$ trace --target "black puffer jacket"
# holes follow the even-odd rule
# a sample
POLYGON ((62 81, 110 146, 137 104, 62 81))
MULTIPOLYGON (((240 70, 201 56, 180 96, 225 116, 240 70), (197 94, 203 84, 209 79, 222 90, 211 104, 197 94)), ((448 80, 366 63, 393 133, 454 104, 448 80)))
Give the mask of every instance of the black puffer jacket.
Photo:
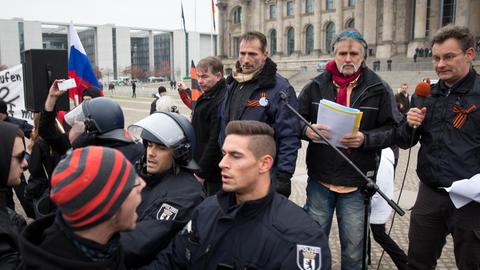
POLYGON ((171 240, 184 225, 190 220, 193 209, 205 199, 205 194, 201 185, 196 179, 191 172, 180 168, 175 174, 173 169, 162 175, 148 175, 144 167, 140 172, 140 176, 145 180, 147 185, 142 191, 142 201, 137 210, 138 216, 136 228, 130 232, 125 232, 121 233, 121 241, 125 251, 125 263, 128 268, 137 268, 143 265, 150 263, 160 251, 168 245, 171 240))
MULTIPOLYGON (((451 88, 446 86, 443 81, 431 87, 431 95, 424 99, 423 105, 427 108, 426 116, 421 126, 416 130, 413 146, 420 140, 421 146, 418 154, 417 173, 420 180, 431 188, 448 187, 455 181, 470 178, 476 174, 480 173, 480 77, 473 68, 468 75, 451 88), (454 105, 464 109, 474 104, 477 109, 467 115, 465 122, 460 128, 454 128, 453 123, 456 114, 453 110, 454 105)), ((413 130, 405 122, 398 131, 397 144, 404 149, 410 147, 413 130)))
MULTIPOLYGON (((359 109, 363 114, 359 130, 366 136, 362 147, 355 149, 340 149, 348 157, 368 176, 372 176, 377 166, 381 149, 392 145, 393 141, 394 128, 399 125, 403 117, 397 108, 391 88, 377 75, 365 66, 359 78, 357 85, 353 90, 350 97, 350 107, 359 109)), ((354 169, 326 144, 309 142, 306 159, 308 174, 312 179, 336 185, 357 187, 364 184, 364 180, 354 169)), ((337 91, 333 84, 330 73, 324 72, 307 84, 299 95, 299 113, 311 123, 317 123, 318 104, 322 98, 332 101, 336 101, 337 91)), ((306 128, 302 129, 304 136, 306 128)))
POLYGON ((209 182, 221 182, 221 171, 218 165, 222 157, 221 149, 218 140, 220 129, 220 123, 218 115, 218 109, 224 97, 226 89, 226 84, 224 79, 222 78, 211 90, 202 94, 202 95, 197 101, 192 117, 192 125, 194 128, 197 141, 197 146, 194 154, 194 158, 198 163, 200 167, 200 170, 197 175, 209 182))

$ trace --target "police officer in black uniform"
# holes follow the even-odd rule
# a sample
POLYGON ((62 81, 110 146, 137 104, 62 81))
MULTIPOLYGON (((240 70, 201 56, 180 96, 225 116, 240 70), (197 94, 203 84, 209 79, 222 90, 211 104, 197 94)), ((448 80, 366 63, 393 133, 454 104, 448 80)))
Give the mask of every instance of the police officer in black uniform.
POLYGON ((124 129, 124 117, 122 109, 118 103, 108 98, 102 97, 96 97, 84 101, 74 109, 65 115, 65 121, 71 128, 67 134, 61 134, 56 127, 55 122, 55 112, 54 110, 57 99, 66 91, 59 91, 57 84, 63 80, 56 80, 51 86, 40 121, 39 128, 39 135, 60 155, 64 155, 68 149, 83 147, 90 145, 95 145, 108 147, 116 149, 123 153, 128 160, 133 164, 140 159, 144 152, 144 148, 141 144, 135 143, 124 129))
POLYGON ((260 269, 264 270, 275 269, 330 269, 331 259, 328 243, 321 230, 320 226, 299 207, 280 194, 276 193, 271 181, 270 171, 274 163, 276 148, 273 129, 264 122, 245 121, 230 121, 226 128, 226 138, 222 148, 223 158, 219 165, 222 171, 222 190, 214 196, 209 197, 194 210, 192 219, 166 249, 159 254, 154 262, 146 268, 150 269, 260 269))
POLYGON ((201 184, 193 175, 193 170, 199 169, 192 157, 195 144, 195 136, 193 128, 186 118, 176 113, 170 113, 156 112, 129 127, 129 132, 142 138, 146 151, 144 158, 137 168, 138 173, 146 181, 146 186, 142 191, 142 202, 137 209, 138 218, 135 230, 121 234, 121 240, 125 253, 125 261, 127 268, 137 268, 149 263, 155 258, 156 254, 166 247, 179 230, 190 220, 193 209, 205 198, 205 193, 201 184))

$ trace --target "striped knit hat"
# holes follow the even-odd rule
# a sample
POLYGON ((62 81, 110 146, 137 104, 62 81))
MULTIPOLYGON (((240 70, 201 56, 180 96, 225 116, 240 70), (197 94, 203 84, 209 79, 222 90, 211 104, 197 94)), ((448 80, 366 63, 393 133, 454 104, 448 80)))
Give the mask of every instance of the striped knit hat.
POLYGON ((57 206, 67 224, 74 230, 82 230, 90 228, 102 223, 112 217, 120 207, 129 194, 135 184, 136 173, 130 162, 117 150, 109 148, 97 146, 91 146, 89 147, 76 149, 71 152, 58 164, 53 173, 51 183, 51 189, 50 198, 57 206))

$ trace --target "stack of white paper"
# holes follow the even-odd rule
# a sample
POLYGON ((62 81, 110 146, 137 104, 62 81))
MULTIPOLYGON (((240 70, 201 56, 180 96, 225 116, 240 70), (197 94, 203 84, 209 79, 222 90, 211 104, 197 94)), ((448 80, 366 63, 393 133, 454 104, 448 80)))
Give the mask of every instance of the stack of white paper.
MULTIPOLYGON (((340 143, 341 139, 344 135, 357 132, 359 128, 362 116, 363 113, 359 110, 354 108, 347 107, 331 101, 324 99, 322 99, 319 104, 319 107, 317 117, 317 124, 320 124, 328 126, 330 130, 331 136, 329 140, 332 144, 338 147, 347 148, 340 143)), ((326 143, 322 141, 318 141, 318 143, 326 143)))

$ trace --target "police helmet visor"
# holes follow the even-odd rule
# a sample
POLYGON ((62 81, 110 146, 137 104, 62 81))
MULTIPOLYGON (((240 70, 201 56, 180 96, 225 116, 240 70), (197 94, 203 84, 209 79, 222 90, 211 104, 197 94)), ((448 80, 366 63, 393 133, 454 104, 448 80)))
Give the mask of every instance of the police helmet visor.
POLYGON ((83 103, 82 103, 66 114, 65 113, 64 119, 69 126, 74 126, 72 125, 76 122, 82 122, 86 119, 85 114, 83 110, 83 103))
POLYGON ((185 135, 182 130, 178 125, 176 121, 166 114, 162 113, 155 113, 147 117, 128 127, 128 132, 133 136, 138 139, 143 139, 160 144, 162 144, 169 148, 173 148, 185 140, 185 135))

